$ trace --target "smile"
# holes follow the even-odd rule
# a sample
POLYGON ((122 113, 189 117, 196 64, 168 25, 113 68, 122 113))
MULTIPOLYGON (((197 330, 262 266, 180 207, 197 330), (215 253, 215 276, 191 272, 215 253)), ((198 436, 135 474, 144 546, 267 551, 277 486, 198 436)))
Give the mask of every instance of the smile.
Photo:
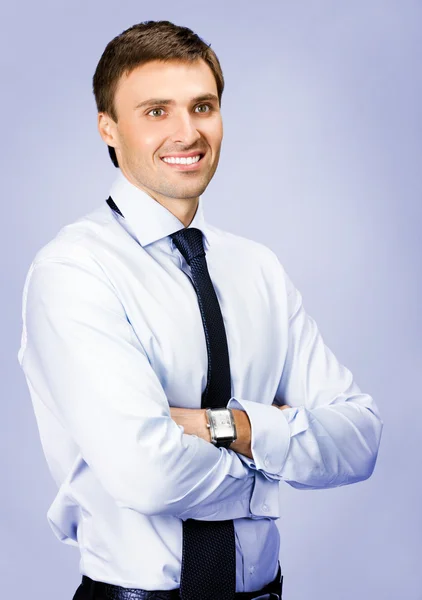
POLYGON ((199 161, 202 155, 198 155, 194 157, 164 157, 162 160, 169 163, 174 164, 191 164, 195 163, 199 161))
POLYGON ((201 165, 202 157, 203 159, 204 154, 199 154, 192 157, 165 157, 161 158, 162 162, 163 162, 169 166, 178 170, 192 170, 196 168, 201 165))

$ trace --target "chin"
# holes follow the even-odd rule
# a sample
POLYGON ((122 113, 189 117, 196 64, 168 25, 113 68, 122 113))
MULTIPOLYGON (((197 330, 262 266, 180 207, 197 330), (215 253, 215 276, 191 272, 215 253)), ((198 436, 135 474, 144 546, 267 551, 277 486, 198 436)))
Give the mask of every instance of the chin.
POLYGON ((181 182, 175 185, 169 181, 168 184, 167 191, 164 187, 160 193, 164 195, 169 195, 175 198, 195 198, 203 194, 208 186, 210 180, 201 178, 202 180, 201 182, 195 181, 190 181, 186 178, 185 182, 181 182))

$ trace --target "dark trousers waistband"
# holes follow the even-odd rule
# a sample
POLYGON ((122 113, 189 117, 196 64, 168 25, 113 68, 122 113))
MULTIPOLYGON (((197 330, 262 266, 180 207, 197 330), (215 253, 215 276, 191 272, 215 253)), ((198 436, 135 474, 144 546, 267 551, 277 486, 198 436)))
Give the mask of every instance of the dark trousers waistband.
MULTIPOLYGON (((126 588, 108 583, 95 581, 83 574, 81 584, 75 594, 73 600, 180 600, 179 588, 172 590, 163 590, 149 591, 136 588, 126 588)), ((260 590, 252 592, 235 592, 235 600, 253 600, 258 597, 268 594, 268 600, 282 600, 282 596, 283 576, 281 576, 281 567, 279 563, 278 571, 274 580, 260 590)), ((219 600, 215 598, 212 600, 219 600)))

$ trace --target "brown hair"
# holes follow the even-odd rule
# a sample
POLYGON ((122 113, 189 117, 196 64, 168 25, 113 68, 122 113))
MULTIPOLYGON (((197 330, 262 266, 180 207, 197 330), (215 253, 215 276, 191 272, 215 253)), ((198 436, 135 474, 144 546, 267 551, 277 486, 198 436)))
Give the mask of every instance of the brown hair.
MULTIPOLYGON (((153 60, 168 61, 174 59, 192 62, 199 59, 203 59, 211 69, 215 77, 220 105, 224 86, 224 80, 222 70, 218 59, 215 53, 208 44, 189 28, 175 25, 169 21, 144 21, 129 28, 117 36, 108 43, 98 63, 93 78, 93 90, 98 112, 106 112, 117 123, 117 115, 114 104, 114 97, 120 77, 124 74, 129 75, 135 68, 153 60)), ((108 146, 109 155, 114 165, 118 167, 117 157, 113 147, 108 146)))

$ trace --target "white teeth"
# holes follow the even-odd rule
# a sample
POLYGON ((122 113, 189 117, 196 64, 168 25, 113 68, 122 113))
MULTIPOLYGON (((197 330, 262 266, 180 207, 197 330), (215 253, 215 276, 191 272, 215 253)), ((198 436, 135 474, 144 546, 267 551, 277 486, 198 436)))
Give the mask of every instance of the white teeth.
POLYGON ((168 157, 162 158, 163 161, 172 164, 185 164, 189 165, 198 162, 200 159, 200 155, 195 156, 197 157, 187 157, 189 158, 181 157, 168 157))

